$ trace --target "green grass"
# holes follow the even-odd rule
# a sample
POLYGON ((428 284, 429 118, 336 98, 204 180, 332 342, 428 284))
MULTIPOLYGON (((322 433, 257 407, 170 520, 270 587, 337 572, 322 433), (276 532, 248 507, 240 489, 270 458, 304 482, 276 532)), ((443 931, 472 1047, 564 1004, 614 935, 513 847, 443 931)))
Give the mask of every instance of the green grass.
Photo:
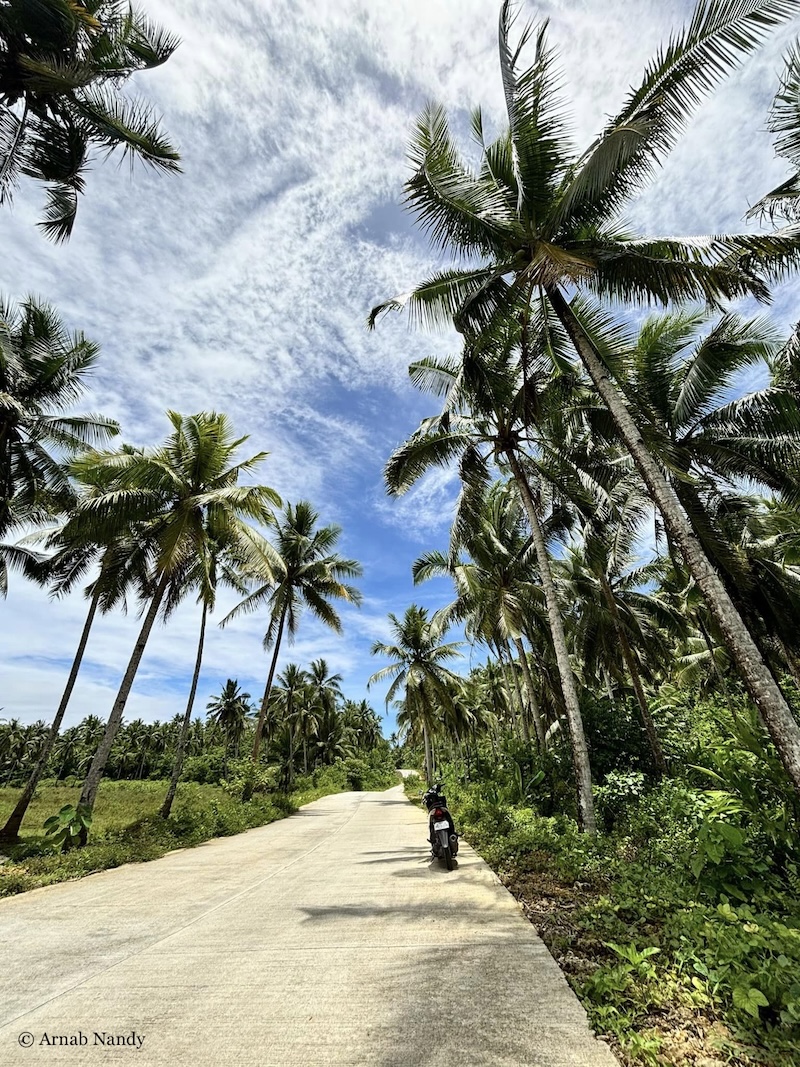
MULTIPOLYGON (((193 846, 211 838, 230 835, 283 818, 312 801, 353 787, 344 773, 334 773, 339 768, 327 768, 315 778, 299 779, 295 790, 287 796, 273 792, 257 793, 246 802, 217 785, 186 783, 180 784, 171 817, 165 821, 157 815, 168 785, 166 781, 126 782, 103 782, 98 793, 88 846, 63 853, 54 848, 41 829, 45 819, 67 804, 77 804, 80 788, 44 782, 39 788, 23 825, 20 844, 5 849, 6 861, 0 864, 0 898, 129 863, 155 859, 175 849, 193 846)), ((0 819, 3 823, 11 812, 20 790, 0 787, 0 819)), ((396 784, 395 775, 372 776, 367 788, 380 789, 396 784)))

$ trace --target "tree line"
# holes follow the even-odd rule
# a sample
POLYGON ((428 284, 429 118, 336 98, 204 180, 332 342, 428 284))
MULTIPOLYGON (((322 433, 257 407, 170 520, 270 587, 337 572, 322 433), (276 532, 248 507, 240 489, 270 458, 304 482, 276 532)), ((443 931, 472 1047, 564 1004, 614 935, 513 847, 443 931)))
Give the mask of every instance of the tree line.
MULTIPOLYGON (((305 669, 290 662, 277 677, 271 696, 267 719, 269 736, 260 761, 276 774, 276 784, 290 791, 297 773, 306 776, 339 760, 356 760, 384 747, 380 718, 366 701, 356 702, 343 697, 340 674, 332 674, 322 657, 305 669)), ((105 731, 105 723, 99 716, 89 715, 75 725, 62 730, 49 750, 50 725, 41 720, 27 725, 16 719, 0 722, 0 786, 23 786, 48 748, 43 778, 73 784, 86 775, 105 731)), ((183 780, 207 782, 226 781, 254 741, 257 708, 235 679, 228 679, 217 696, 208 701, 205 720, 194 717, 184 740, 183 780)), ((104 774, 111 780, 170 780, 183 732, 183 716, 179 714, 167 722, 135 720, 122 723, 115 737, 104 774)), ((168 814, 172 797, 165 800, 168 814)))

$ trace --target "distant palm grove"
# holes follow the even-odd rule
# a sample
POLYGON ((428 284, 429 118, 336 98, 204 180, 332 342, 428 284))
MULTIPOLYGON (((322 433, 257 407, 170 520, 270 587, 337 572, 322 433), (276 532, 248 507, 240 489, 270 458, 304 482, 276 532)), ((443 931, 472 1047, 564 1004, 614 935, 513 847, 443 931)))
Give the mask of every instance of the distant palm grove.
MULTIPOLYGON (((470 112, 471 143, 458 143, 465 116, 429 103, 412 128, 403 200, 441 265, 404 296, 386 299, 367 316, 370 330, 388 313, 405 312, 417 326, 454 330, 454 354, 418 360, 409 369, 411 384, 430 398, 430 414, 383 460, 387 493, 403 495, 437 467, 455 473, 460 484, 448 541, 409 560, 415 583, 445 578, 453 596, 439 611, 404 603, 389 615, 390 638, 375 642, 373 686, 386 681, 401 744, 392 754, 371 704, 346 699, 325 658, 301 665, 284 659, 306 613, 339 634, 341 605, 361 603, 359 563, 336 552, 340 534, 308 501, 286 502, 259 480, 266 453, 248 454, 226 414, 167 412, 168 432, 157 446, 121 444, 114 420, 73 412, 99 354, 97 344, 67 329, 54 309, 33 297, 0 308, 0 581, 11 608, 15 581, 35 581, 56 596, 84 594, 87 615, 60 703, 30 725, 5 706, 0 732, 0 784, 17 790, 0 839, 14 847, 41 783, 80 784, 80 796, 49 824, 48 834, 66 853, 87 842, 102 779, 158 781, 160 819, 168 820, 182 783, 220 784, 246 806, 260 793, 286 798, 301 782, 359 788, 389 784, 393 762, 406 761, 430 780, 443 779, 460 827, 524 903, 589 1009, 594 1027, 612 1038, 626 1063, 800 1064, 800 991, 800 325, 785 328, 765 311, 787 280, 795 317, 800 247, 800 43, 789 45, 765 122, 787 171, 783 183, 741 207, 742 231, 701 237, 637 233, 624 213, 658 171, 696 109, 778 29, 800 17, 800 0, 702 0, 588 146, 573 143, 561 64, 543 22, 523 26, 508 0, 500 8, 498 57, 508 121, 492 131, 479 106, 470 112), (197 655, 187 696, 166 724, 127 719, 124 712, 153 626, 187 599, 196 605, 197 655), (197 719, 194 705, 206 634, 223 588, 239 600, 220 625, 252 613, 264 623, 264 689, 251 696, 232 677, 197 719), (102 616, 128 605, 140 608, 142 625, 108 714, 62 728, 82 659, 102 616), (678 1048, 682 1031, 696 1033, 697 1060, 678 1048)), ((150 112, 122 95, 123 77, 166 61, 178 42, 137 14, 125 19, 109 0, 10 0, 0 16, 0 202, 11 201, 19 180, 45 182, 45 237, 66 241, 74 225, 89 147, 119 148, 166 172, 179 170, 178 154, 150 112)))

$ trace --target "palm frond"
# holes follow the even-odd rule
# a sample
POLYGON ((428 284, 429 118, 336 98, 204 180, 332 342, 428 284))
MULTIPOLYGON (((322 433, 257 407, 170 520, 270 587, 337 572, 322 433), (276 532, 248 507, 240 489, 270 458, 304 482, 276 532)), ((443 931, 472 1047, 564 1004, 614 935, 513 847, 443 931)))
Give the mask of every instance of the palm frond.
POLYGON ((471 173, 463 163, 450 135, 446 113, 440 105, 428 104, 419 117, 409 147, 409 158, 415 173, 404 185, 404 201, 435 247, 454 248, 466 254, 488 254, 502 246, 502 233, 515 225, 515 216, 501 190, 493 183, 471 173))
POLYGON ((660 49, 646 69, 642 84, 632 92, 619 114, 613 118, 581 159, 565 184, 551 223, 554 231, 590 218, 596 220, 614 218, 626 200, 642 188, 683 131, 687 119, 702 100, 753 51, 760 46, 774 27, 794 17, 800 9, 798 0, 699 0, 687 27, 672 36, 665 49, 660 49))
POLYGON ((546 20, 539 25, 527 24, 520 35, 516 48, 512 49, 509 38, 514 19, 511 0, 505 0, 501 9, 499 25, 499 48, 501 71, 509 124, 512 170, 517 198, 517 211, 524 218, 539 225, 548 210, 554 191, 572 156, 572 151, 566 137, 566 121, 558 94, 560 77, 556 69, 556 54, 547 47, 546 34, 548 24, 546 20), (522 53, 530 39, 534 39, 534 56, 531 65, 523 69, 520 62, 522 53))

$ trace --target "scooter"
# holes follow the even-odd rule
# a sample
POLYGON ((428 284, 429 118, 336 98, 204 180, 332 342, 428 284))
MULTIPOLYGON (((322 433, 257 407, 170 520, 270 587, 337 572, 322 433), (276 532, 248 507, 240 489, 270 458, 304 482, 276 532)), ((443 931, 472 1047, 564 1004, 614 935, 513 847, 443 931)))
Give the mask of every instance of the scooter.
POLYGON ((458 836, 442 790, 442 783, 436 783, 425 792, 423 800, 429 813, 429 839, 434 857, 444 860, 449 871, 453 869, 454 859, 458 852, 458 836))

